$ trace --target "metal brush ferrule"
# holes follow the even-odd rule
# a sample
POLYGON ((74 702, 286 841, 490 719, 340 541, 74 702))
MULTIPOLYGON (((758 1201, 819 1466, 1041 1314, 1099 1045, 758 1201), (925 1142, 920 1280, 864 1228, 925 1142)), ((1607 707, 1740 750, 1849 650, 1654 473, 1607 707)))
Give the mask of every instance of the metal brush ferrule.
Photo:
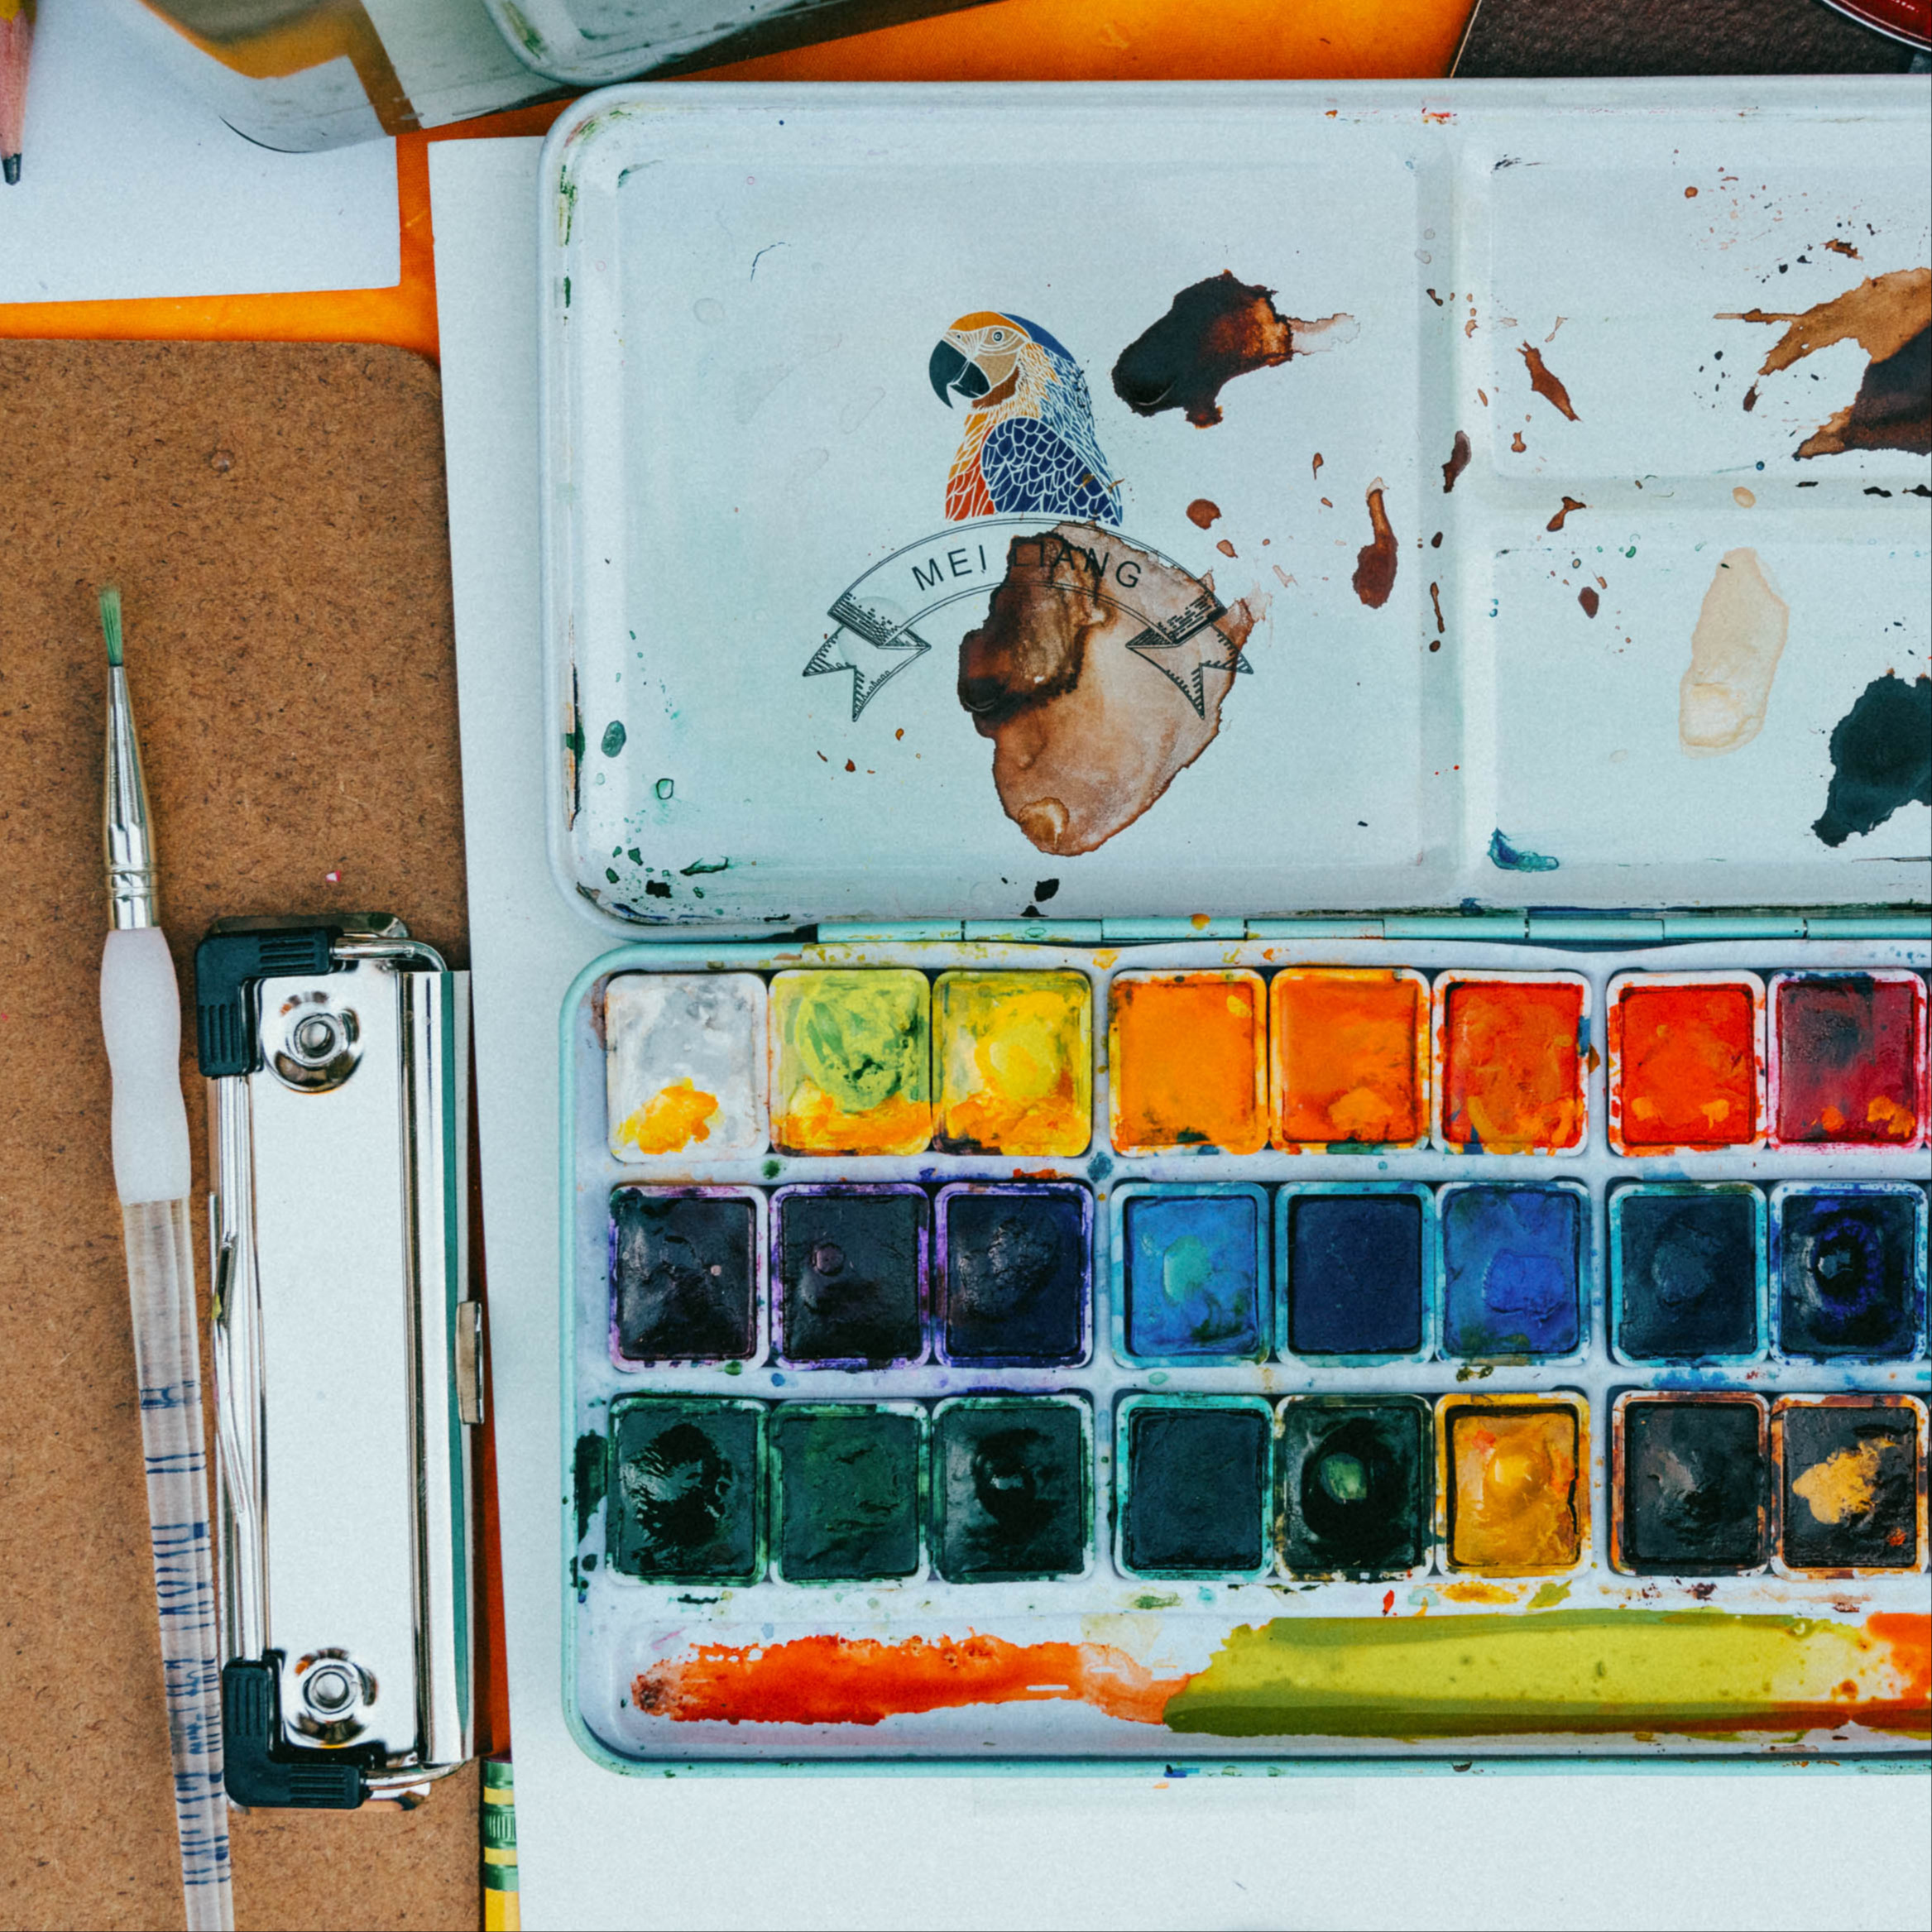
POLYGON ((114 665, 109 668, 103 803, 103 845, 112 927, 118 931, 158 925, 158 887, 151 814, 125 667, 114 665))

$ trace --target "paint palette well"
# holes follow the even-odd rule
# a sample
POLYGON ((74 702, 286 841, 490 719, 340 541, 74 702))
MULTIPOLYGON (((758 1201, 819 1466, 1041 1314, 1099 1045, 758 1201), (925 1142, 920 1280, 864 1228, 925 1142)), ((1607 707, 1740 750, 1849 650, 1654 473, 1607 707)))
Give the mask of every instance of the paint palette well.
MULTIPOLYGON (((1810 907, 1932 901, 1923 745, 1932 726, 1932 569, 1925 420, 1886 385, 1920 349, 1932 236, 1923 93, 1810 82, 1632 86, 1586 105, 1537 85, 906 91, 856 96, 788 89, 606 95, 561 120, 544 169, 546 606, 552 846, 563 889, 607 923, 784 933, 806 921, 969 923, 989 932, 1052 922, 1479 908, 1810 907)), ((1290 1042, 1275 1130, 1303 1146, 1420 1139, 1398 996, 1357 993, 1357 1023, 1391 1035, 1374 1076, 1344 1089, 1290 1042)), ((1203 1038, 1231 1113, 1209 1121, 1129 1110, 1138 1146, 1191 1129, 1225 1146, 1267 1141, 1228 1042, 1203 1038)), ((1563 1132, 1570 1098, 1560 1077, 1523 1119, 1482 1121, 1479 1090, 1451 1094, 1456 1144, 1563 1132)), ((1671 1132, 1672 1043, 1631 1126, 1671 1132)))
MULTIPOLYGON (((587 975, 565 1015, 577 1182, 568 1286, 577 1473, 570 1684, 584 1731, 615 1764, 768 1758, 1172 1757, 1179 1733, 1234 1757, 1298 1752, 1665 1750, 1791 1749, 1814 1675, 1836 1754, 1892 1748, 1901 1682, 1880 1638, 1925 1584, 1927 1196, 1915 1138, 1786 1144, 1774 1133, 1785 987, 1898 986, 1911 1017, 1929 962, 1922 943, 1793 941, 1584 953, 1463 942, 1254 939, 1107 948, 914 943, 722 948, 719 1002, 678 989, 640 1000, 674 949, 634 948, 587 975), (621 1053, 626 1099, 660 1063, 612 1037, 610 1000, 624 1011, 720 1014, 715 1065, 765 1070, 765 1110, 731 1154, 701 1139, 655 1156, 611 1134, 611 1066, 621 1053), (1412 1647, 1438 1629, 1470 1646, 1482 1689, 1465 1695, 1412 1647), (1728 1688, 1723 1723, 1672 1699, 1714 1670, 1728 1688), (1614 1646, 1533 1646, 1614 1613, 1614 1646), (867 1151, 797 1153, 802 1118, 867 1151), (1655 1143, 1623 1131, 1645 1094, 1658 1098, 1655 1143), (1749 1134, 1704 1134, 1739 1109, 1749 1134)), ((1834 1064, 1862 1065, 1875 1023, 1834 1064)))

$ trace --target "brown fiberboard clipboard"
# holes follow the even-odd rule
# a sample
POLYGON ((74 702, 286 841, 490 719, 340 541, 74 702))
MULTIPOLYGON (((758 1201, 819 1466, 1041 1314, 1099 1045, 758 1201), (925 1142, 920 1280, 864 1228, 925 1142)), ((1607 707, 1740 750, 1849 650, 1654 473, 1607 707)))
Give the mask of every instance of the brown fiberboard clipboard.
MULTIPOLYGON (((105 912, 99 831, 104 662, 94 597, 107 581, 123 589, 128 665, 158 830, 164 919, 185 998, 195 940, 218 915, 384 909, 467 965, 456 702, 439 381, 433 367, 402 350, 333 345, 0 343, 0 1323, 7 1396, 0 1431, 0 1776, 12 1855, 0 1863, 0 1922, 21 1926, 178 1925, 181 1908, 120 1225, 108 1153, 109 1089, 97 1004, 105 912)), ((473 1927, 480 1919, 475 1771, 452 1778, 417 1812, 258 1813, 233 1820, 237 1923, 241 1926, 473 1927)), ((204 1107, 186 1012, 183 1068, 202 1198, 204 1107)), ((197 1212, 197 1263, 205 1318, 207 1250, 197 1212)))

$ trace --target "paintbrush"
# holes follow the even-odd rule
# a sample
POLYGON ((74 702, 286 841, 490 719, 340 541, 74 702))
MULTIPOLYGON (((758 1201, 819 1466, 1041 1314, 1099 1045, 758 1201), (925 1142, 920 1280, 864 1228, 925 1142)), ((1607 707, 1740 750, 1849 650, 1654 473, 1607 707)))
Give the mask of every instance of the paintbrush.
POLYGON ((0 0, 0 170, 7 185, 17 184, 21 178, 25 98, 32 32, 34 0, 0 0))
POLYGON ((110 587, 99 597, 108 665, 103 831, 111 924, 103 950, 101 983, 102 1027, 113 1076, 112 1145, 116 1186, 122 1206, 185 1915, 189 1932, 227 1932, 233 1924, 221 1730, 219 1664, 188 1195, 191 1186, 189 1134, 179 1075, 180 1004, 173 963, 158 921, 158 892, 151 817, 124 665, 119 592, 110 587))

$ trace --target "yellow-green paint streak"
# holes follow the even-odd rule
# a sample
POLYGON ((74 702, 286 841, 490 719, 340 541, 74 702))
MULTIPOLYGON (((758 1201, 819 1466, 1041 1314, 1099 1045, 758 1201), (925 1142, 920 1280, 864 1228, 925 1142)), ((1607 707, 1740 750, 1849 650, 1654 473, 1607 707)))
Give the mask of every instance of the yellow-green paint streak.
POLYGON ((1932 1735, 1932 1677, 1925 1666, 1932 1619, 1876 1615, 1860 1625, 1795 1617, 1581 1609, 1524 1615, 1470 1614, 1398 1619, 1286 1618, 1234 1630, 1211 1661, 1167 1701, 1163 1722, 1175 1732, 1225 1737, 1326 1736, 1402 1739, 1536 1734, 1800 1733, 1853 1724, 1919 1738, 1932 1735))

